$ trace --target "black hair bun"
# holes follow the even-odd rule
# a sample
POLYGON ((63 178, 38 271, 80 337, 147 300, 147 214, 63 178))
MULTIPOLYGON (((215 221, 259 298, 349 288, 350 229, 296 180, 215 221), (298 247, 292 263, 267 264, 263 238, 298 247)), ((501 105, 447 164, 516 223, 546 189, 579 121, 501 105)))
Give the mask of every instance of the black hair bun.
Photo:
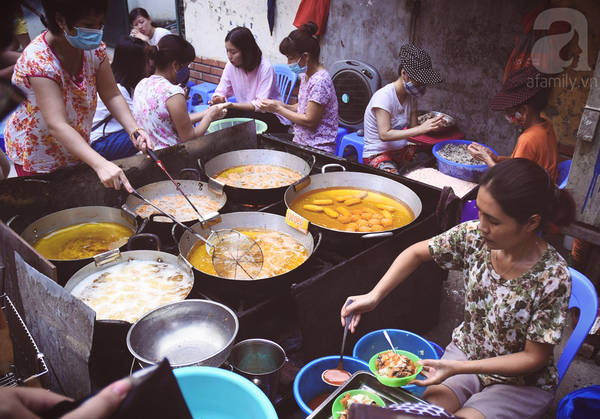
POLYGON ((300 29, 308 33, 312 36, 316 34, 318 30, 318 26, 315 22, 311 21, 308 22, 302 25, 300 29))

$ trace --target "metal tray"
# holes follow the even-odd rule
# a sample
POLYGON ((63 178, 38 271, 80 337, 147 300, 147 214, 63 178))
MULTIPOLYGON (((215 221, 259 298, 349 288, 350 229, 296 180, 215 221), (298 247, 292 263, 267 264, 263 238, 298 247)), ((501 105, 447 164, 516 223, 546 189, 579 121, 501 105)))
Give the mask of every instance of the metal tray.
POLYGON ((342 386, 341 386, 333 393, 318 407, 306 419, 332 419, 332 410, 333 404, 338 395, 349 390, 360 389, 372 392, 380 397, 385 402, 386 406, 391 404, 408 402, 413 403, 428 403, 401 388, 394 388, 386 386, 380 383, 373 374, 365 371, 358 371, 342 386))

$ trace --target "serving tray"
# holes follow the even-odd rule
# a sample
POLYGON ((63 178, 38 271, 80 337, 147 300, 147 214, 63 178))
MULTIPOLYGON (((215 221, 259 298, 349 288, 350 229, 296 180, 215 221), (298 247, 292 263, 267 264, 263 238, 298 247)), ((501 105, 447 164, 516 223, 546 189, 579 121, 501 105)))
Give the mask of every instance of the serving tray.
POLYGON ((332 419, 332 407, 335 400, 339 394, 349 390, 360 389, 369 391, 379 396, 385 402, 386 406, 391 404, 408 402, 413 403, 428 403, 401 388, 394 388, 388 387, 380 383, 373 374, 365 371, 358 371, 352 375, 350 379, 342 386, 341 386, 334 392, 306 418, 309 419, 332 419))

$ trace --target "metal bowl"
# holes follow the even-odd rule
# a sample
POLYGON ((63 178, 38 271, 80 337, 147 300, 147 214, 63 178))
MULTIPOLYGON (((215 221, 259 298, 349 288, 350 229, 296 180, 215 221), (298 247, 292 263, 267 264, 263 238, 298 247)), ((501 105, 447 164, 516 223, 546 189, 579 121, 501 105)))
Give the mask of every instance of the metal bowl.
POLYGON ((195 300, 191 299, 162 306, 149 312, 131 326, 126 338, 127 346, 132 355, 144 366, 156 364, 166 357, 173 368, 196 365, 213 366, 218 367, 227 359, 239 328, 238 318, 232 310, 219 303, 207 300, 195 300))
POLYGON ((454 118, 444 113, 436 111, 429 111, 418 116, 418 124, 423 124, 426 120, 437 117, 442 116, 444 123, 443 128, 447 128, 456 125, 456 122, 454 118))

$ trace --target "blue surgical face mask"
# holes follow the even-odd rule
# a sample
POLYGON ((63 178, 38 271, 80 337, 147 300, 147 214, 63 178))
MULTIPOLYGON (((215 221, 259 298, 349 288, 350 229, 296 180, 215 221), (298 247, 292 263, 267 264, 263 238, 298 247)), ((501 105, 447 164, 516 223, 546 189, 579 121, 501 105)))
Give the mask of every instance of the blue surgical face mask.
POLYGON ((74 37, 65 32, 65 36, 68 42, 74 47, 80 49, 86 50, 90 50, 95 49, 99 47, 102 41, 103 29, 92 29, 76 27, 77 33, 74 37))
POLYGON ((307 66, 300 67, 299 63, 302 58, 300 58, 297 62, 293 64, 289 64, 289 67, 291 71, 297 74, 305 73, 307 69, 307 66))
POLYGON ((426 88, 423 86, 420 87, 415 85, 412 81, 407 81, 409 82, 403 82, 404 84, 405 91, 412 96, 417 97, 421 97, 425 94, 426 88))
POLYGON ((188 67, 187 66, 183 66, 177 71, 176 76, 176 83, 182 86, 185 86, 189 80, 190 76, 190 72, 188 67))

